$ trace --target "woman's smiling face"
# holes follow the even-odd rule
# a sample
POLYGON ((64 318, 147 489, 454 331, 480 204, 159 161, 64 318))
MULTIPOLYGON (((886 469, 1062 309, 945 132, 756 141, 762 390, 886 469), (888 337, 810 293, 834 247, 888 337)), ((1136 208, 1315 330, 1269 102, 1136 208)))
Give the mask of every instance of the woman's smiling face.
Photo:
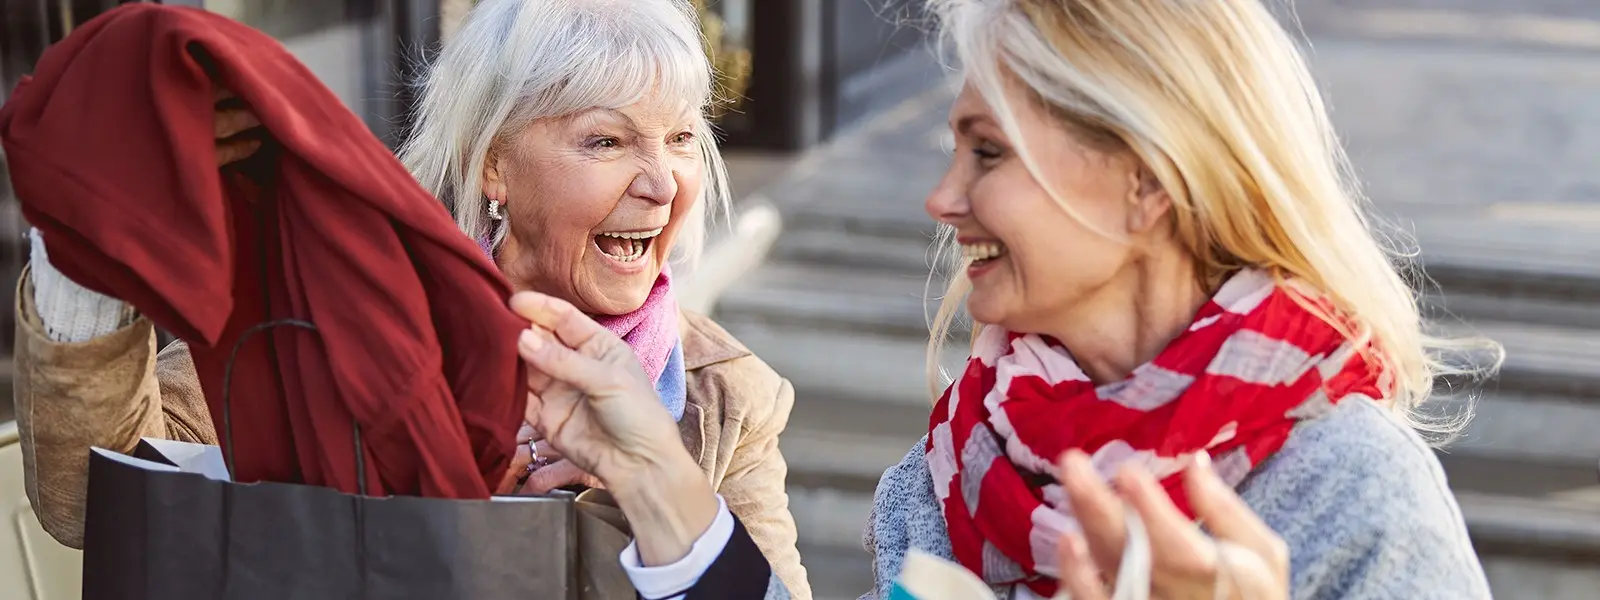
POLYGON ((951 110, 950 125, 956 137, 956 151, 949 170, 924 204, 929 216, 954 228, 965 257, 971 261, 966 273, 973 286, 966 305, 975 320, 1020 332, 1049 332, 1074 313, 1094 312, 1092 304, 1115 300, 1098 293, 1134 259, 1133 246, 1116 239, 1147 228, 1141 203, 1139 162, 1128 152, 1104 151, 1074 132, 1016 88, 1008 89, 1008 100, 1027 139, 1028 151, 1048 180, 1036 180, 1017 153, 1018 140, 1011 140, 980 93, 971 84, 965 87, 951 110), (1051 190, 1077 214, 1076 218, 1046 191, 1051 190))
POLYGON ((594 108, 561 118, 540 120, 498 145, 488 159, 483 176, 485 195, 501 201, 509 232, 495 259, 517 290, 533 290, 563 298, 590 315, 620 315, 640 308, 667 262, 675 237, 700 195, 704 166, 695 127, 700 117, 693 106, 645 100, 618 110, 594 108))

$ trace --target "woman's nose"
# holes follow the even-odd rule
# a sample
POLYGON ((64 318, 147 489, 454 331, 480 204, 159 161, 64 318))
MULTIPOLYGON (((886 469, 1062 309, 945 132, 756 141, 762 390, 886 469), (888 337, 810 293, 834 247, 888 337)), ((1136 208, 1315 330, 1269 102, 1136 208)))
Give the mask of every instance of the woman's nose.
POLYGON ((630 195, 646 199, 657 204, 664 205, 670 204, 675 197, 678 189, 677 175, 667 161, 650 161, 645 167, 635 178, 629 190, 630 195))
POLYGON ((925 200, 925 210, 932 219, 944 224, 955 225, 970 214, 970 204, 968 200, 967 187, 960 182, 956 173, 952 170, 946 174, 925 200))

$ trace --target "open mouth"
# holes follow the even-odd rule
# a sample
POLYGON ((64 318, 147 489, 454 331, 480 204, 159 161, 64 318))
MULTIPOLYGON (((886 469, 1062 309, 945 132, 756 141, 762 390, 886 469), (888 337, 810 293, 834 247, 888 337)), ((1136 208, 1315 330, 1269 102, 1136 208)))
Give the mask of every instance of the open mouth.
POLYGON ((594 243, 601 252, 612 259, 625 263, 635 262, 645 256, 651 247, 655 238, 662 232, 663 228, 656 228, 651 230, 626 232, 612 232, 602 233, 594 237, 594 243))
POLYGON ((984 266, 1006 255, 1007 249, 1004 244, 997 242, 975 242, 961 245, 963 258, 967 260, 971 266, 976 267, 984 266))

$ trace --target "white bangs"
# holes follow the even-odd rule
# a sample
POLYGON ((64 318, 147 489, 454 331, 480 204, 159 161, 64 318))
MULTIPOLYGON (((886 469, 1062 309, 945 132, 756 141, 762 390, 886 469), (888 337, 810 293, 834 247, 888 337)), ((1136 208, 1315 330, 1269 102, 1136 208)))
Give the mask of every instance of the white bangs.
POLYGON ((564 116, 592 108, 620 109, 636 103, 664 99, 702 110, 709 104, 712 82, 709 64, 698 33, 682 16, 671 14, 672 3, 641 2, 624 9, 608 2, 596 2, 562 14, 523 19, 517 32, 523 40, 529 26, 545 30, 539 36, 551 44, 520 44, 516 38, 507 40, 508 49, 521 45, 507 63, 509 79, 516 82, 522 101, 514 114, 515 121, 564 116), (555 16, 559 23, 549 22, 555 16))

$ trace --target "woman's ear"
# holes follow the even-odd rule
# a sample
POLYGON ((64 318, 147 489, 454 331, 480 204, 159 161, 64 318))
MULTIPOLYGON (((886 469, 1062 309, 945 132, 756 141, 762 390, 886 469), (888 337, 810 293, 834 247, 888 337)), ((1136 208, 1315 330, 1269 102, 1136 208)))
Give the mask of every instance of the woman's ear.
POLYGON ((506 185, 501 173, 500 160, 496 152, 491 151, 486 157, 483 168, 481 185, 484 196, 490 200, 505 202, 506 185))
POLYGON ((1146 233, 1162 222, 1172 206, 1172 199, 1155 173, 1141 163, 1129 173, 1130 181, 1128 228, 1130 233, 1139 234, 1146 233))

